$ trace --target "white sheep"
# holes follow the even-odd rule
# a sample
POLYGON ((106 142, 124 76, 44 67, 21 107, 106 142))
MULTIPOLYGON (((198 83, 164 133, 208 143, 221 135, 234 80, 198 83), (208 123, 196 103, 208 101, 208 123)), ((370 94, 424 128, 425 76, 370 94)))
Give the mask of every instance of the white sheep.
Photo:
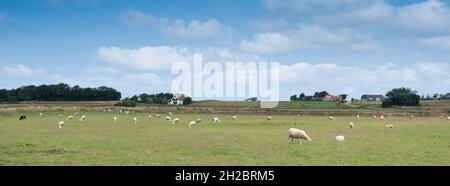
POLYGON ((415 116, 411 115, 410 114, 409 119, 414 119, 414 117, 415 116))
POLYGON ((355 118, 360 119, 360 116, 358 115, 355 116, 357 117, 355 118))
POLYGON ((86 116, 84 114, 82 117, 81 115, 80 121, 85 121, 86 120, 86 116))
POLYGON ((442 115, 441 114, 440 119, 444 119, 444 116, 442 115))
POLYGON ((136 123, 137 125, 138 120, 135 116, 133 119, 135 125, 136 123))
POLYGON ((150 113, 148 116, 148 119, 151 119, 153 117, 150 113))
POLYGON ((335 137, 336 141, 340 142, 345 141, 345 137, 343 135, 339 135, 335 137))
POLYGON ((165 117, 166 121, 172 121, 172 118, 168 116, 165 117))
POLYGON ((302 139, 307 141, 310 145, 312 142, 311 138, 307 135, 305 131, 295 128, 290 128, 288 131, 288 138, 289 142, 293 143, 293 139, 300 139, 300 145, 302 140, 302 139))
POLYGON ((213 124, 219 123, 220 121, 221 120, 217 117, 213 117, 212 120, 213 120, 213 124))
POLYGON ((180 121, 180 119, 178 118, 174 118, 172 122, 172 124, 178 124, 180 121))
POLYGON ((354 128, 355 126, 353 122, 350 122, 349 124, 350 128, 354 128))
POLYGON ((67 120, 71 120, 75 117, 71 115, 70 115, 65 119, 67 120))
POLYGON ((268 120, 272 120, 272 116, 267 116, 266 120, 267 119, 268 120))
POLYGON ((155 119, 156 118, 160 118, 162 116, 159 114, 154 114, 155 119))
POLYGON ((117 117, 113 117, 113 123, 116 123, 118 118, 117 117))
POLYGON ((382 121, 386 122, 384 115, 381 115, 379 118, 379 120, 384 120, 382 121))
POLYGON ((234 114, 232 117, 232 120, 236 120, 237 118, 236 114, 235 116, 234 114))
POLYGON ((61 114, 59 114, 59 118, 62 118, 64 116, 61 114))
POLYGON ((44 113, 39 113, 40 116, 44 115, 42 114, 44 113))
POLYGON ((126 114, 129 114, 131 112, 129 111, 125 111, 126 114))
POLYGON ((190 128, 196 125, 198 123, 195 121, 190 121, 189 125, 187 126, 190 128))
POLYGON ((203 120, 199 118, 195 120, 197 121, 196 122, 197 124, 201 122, 203 120))
POLYGON ((377 119, 377 116, 375 115, 372 116, 373 119, 377 119))
POLYGON ((336 120, 334 117, 330 116, 329 115, 328 119, 333 121, 337 121, 336 120))
POLYGON ((60 121, 58 124, 59 129, 60 128, 63 128, 64 126, 65 121, 64 123, 64 121, 60 121))
POLYGON ((390 124, 389 125, 385 125, 385 128, 394 128, 394 125, 390 124))
POLYGON ((447 121, 449 121, 450 123, 450 115, 448 118, 447 116, 447 121))
POLYGON ((168 112, 169 115, 173 115, 172 112, 168 112))
POLYGON ((300 114, 297 114, 297 117, 300 118, 301 117, 300 114))

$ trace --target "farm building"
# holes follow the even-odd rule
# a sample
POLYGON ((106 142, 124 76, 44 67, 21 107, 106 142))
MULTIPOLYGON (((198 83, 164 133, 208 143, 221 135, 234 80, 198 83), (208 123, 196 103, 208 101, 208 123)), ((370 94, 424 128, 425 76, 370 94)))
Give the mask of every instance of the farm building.
POLYGON ((335 96, 330 94, 326 94, 322 99, 321 97, 322 101, 342 101, 342 97, 340 96, 335 96))
POLYGON ((384 96, 382 95, 362 95, 361 98, 362 101, 382 101, 384 100, 384 96))
POLYGON ((187 98, 184 94, 178 93, 173 94, 173 97, 169 100, 168 104, 171 105, 183 105, 183 101, 187 98))

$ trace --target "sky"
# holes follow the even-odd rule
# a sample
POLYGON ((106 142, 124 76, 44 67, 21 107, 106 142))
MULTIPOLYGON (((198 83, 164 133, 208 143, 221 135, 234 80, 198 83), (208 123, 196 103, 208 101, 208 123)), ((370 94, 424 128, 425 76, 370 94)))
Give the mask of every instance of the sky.
POLYGON ((122 92, 124 97, 142 93, 169 92, 175 75, 171 73, 171 65, 178 61, 192 61, 194 53, 202 53, 204 62, 211 61, 222 63, 230 61, 259 61, 278 62, 280 66, 280 95, 282 100, 287 100, 291 94, 310 93, 325 90, 333 94, 347 93, 349 97, 358 98, 363 94, 384 94, 392 88, 407 87, 418 91, 420 95, 450 92, 450 0, 444 0, 279 0, 151 0, 147 1, 137 0, 0 0, 0 88, 16 88, 24 85, 64 83, 86 87, 110 86, 122 92))

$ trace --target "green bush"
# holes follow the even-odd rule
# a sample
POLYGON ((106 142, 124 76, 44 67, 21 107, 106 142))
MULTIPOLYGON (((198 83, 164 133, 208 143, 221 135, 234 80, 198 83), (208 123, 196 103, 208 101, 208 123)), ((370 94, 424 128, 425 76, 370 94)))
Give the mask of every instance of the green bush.
POLYGON ((393 89, 386 94, 386 98, 382 103, 382 107, 387 108, 387 107, 396 106, 418 106, 420 101, 420 97, 417 93, 417 91, 414 91, 408 88, 396 88, 398 89, 393 89))
POLYGON ((187 105, 192 103, 192 98, 190 97, 186 97, 183 102, 183 105, 187 105))
POLYGON ((136 105, 137 105, 135 101, 129 100, 123 100, 123 101, 116 103, 115 106, 128 107, 136 107, 136 105))

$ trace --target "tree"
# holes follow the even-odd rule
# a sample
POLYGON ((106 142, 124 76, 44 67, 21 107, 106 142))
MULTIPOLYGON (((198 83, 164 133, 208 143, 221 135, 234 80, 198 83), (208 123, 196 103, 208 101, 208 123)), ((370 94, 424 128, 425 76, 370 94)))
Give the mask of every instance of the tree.
POLYGON ((338 95, 341 96, 341 97, 344 102, 348 96, 347 94, 342 94, 338 95))
POLYGON ((305 100, 305 96, 306 97, 304 93, 301 93, 299 96, 299 100, 305 100))
POLYGON ((401 106, 418 106, 420 101, 420 97, 417 93, 417 91, 414 91, 408 88, 402 88, 404 87, 400 88, 397 88, 390 91, 385 94, 387 98, 383 101, 382 106, 382 107, 401 106))
POLYGON ((290 101, 297 101, 298 100, 297 95, 293 95, 290 97, 290 101))
POLYGON ((128 107, 136 107, 137 103, 134 101, 130 100, 126 99, 128 100, 123 100, 115 104, 115 106, 128 107))
POLYGON ((193 102, 191 97, 186 97, 183 102, 183 105, 193 104, 191 103, 193 102))

